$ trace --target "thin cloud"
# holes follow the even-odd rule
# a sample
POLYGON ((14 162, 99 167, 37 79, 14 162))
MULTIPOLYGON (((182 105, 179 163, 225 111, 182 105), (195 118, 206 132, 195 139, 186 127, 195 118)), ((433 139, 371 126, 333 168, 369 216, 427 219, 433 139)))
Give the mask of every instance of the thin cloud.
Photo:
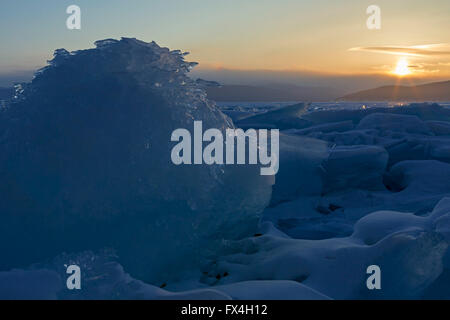
POLYGON ((411 56, 417 57, 436 56, 441 56, 450 55, 450 44, 427 44, 429 45, 405 46, 402 47, 398 46, 385 46, 363 47, 358 47, 350 48, 349 51, 359 51, 372 52, 386 54, 394 55, 411 56))

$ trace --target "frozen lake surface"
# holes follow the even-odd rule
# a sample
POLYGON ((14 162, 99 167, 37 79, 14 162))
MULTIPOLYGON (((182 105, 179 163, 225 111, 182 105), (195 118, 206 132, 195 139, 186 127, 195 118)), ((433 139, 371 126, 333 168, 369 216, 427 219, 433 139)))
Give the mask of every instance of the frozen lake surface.
POLYGON ((450 298, 450 104, 346 103, 219 103, 208 100, 205 91, 185 74, 195 65, 184 60, 184 54, 134 39, 119 40, 109 39, 97 42, 96 48, 74 52, 58 49, 49 66, 40 71, 9 106, 0 111, 0 204, 0 298, 57 299, 363 299, 450 298), (205 127, 216 128, 222 132, 230 127, 280 129, 279 171, 275 177, 262 177, 257 166, 210 165, 176 166, 170 161, 170 136, 174 129, 192 127, 195 120, 202 120, 205 127), (67 291, 65 264, 81 267, 81 290, 67 291), (382 290, 367 290, 368 266, 380 266, 382 290))

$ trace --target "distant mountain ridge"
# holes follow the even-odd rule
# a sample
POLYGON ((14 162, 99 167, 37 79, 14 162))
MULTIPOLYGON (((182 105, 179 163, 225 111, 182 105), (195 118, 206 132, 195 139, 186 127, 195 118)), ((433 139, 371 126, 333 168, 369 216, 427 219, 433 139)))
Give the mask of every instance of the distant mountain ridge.
MULTIPOLYGON (((329 101, 333 100, 344 101, 412 101, 416 102, 431 101, 450 101, 450 81, 436 82, 414 86, 397 86, 391 85, 360 91, 340 97, 336 99, 339 93, 332 88, 318 87, 306 87, 291 85, 282 85, 278 84, 263 86, 241 85, 221 85, 215 82, 199 79, 207 92, 208 98, 216 101, 239 102, 254 102, 259 101, 264 102, 301 101, 329 101)), ((14 88, 10 88, 0 87, 0 100, 6 100, 11 98, 14 94, 14 88)))
POLYGON ((344 96, 338 99, 341 101, 415 101, 419 102, 424 101, 450 101, 450 81, 445 81, 443 82, 435 82, 422 85, 412 86, 384 86, 372 89, 361 91, 344 96))
POLYGON ((206 89, 208 96, 208 98, 216 101, 239 102, 248 102, 265 101, 269 102, 294 101, 325 101, 334 100, 338 94, 338 92, 330 88, 320 87, 306 87, 291 85, 282 85, 276 84, 274 85, 255 86, 249 85, 228 85, 208 87, 206 89))

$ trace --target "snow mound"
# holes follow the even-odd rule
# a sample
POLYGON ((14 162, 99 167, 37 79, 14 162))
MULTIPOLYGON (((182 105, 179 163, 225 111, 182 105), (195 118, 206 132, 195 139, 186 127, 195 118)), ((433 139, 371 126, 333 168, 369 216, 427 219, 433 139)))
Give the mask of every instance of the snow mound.
POLYGON ((418 217, 410 213, 387 211, 376 212, 366 216, 355 225, 355 232, 350 237, 319 240, 301 240, 269 235, 243 240, 238 244, 233 244, 233 248, 247 248, 243 251, 238 250, 219 260, 214 272, 227 272, 229 276, 220 280, 220 284, 259 279, 280 279, 296 281, 331 298, 340 299, 371 298, 396 299, 421 297, 429 286, 441 276, 445 267, 443 258, 448 248, 448 225, 450 213, 449 199, 443 199, 431 214, 425 217, 418 217), (374 264, 379 265, 382 271, 382 291, 370 291, 366 289, 367 267, 374 264))
POLYGON ((380 189, 382 185, 382 177, 386 168, 388 160, 388 155, 385 149, 377 146, 341 146, 333 148, 329 157, 323 165, 325 172, 325 192, 329 192, 334 190, 350 188, 375 189, 380 189))
POLYGON ((279 280, 266 281, 263 280, 259 281, 245 281, 228 285, 218 286, 216 289, 227 294, 232 298, 236 300, 329 300, 330 298, 304 285, 295 281, 279 280))
POLYGON ((429 195, 444 194, 450 192, 450 164, 445 163, 433 160, 415 161, 403 161, 395 165, 385 176, 385 183, 389 186, 391 190, 398 191, 405 194, 408 193, 411 199, 417 198, 418 195, 431 194, 429 195))
POLYGON ((392 114, 375 113, 367 116, 362 119, 356 129, 376 129, 382 132, 386 131, 400 132, 433 135, 432 134, 431 130, 427 127, 425 123, 416 116, 392 114))
POLYGON ((169 300, 273 300, 286 299, 291 300, 298 299, 319 300, 330 299, 324 295, 306 286, 293 281, 249 281, 232 284, 175 292, 151 285, 135 279, 125 272, 121 265, 106 255, 96 255, 91 252, 84 252, 73 255, 61 255, 55 258, 52 262, 45 265, 36 265, 24 270, 15 270, 7 272, 0 272, 0 298, 11 300, 21 299, 42 300, 64 299, 68 300, 79 299, 83 300, 90 299, 106 299, 169 300), (66 290, 64 281, 67 277, 60 263, 69 261, 82 267, 83 273, 81 280, 81 290, 66 290))
POLYGON ((441 121, 427 121, 426 123, 427 125, 434 134, 439 136, 442 135, 450 135, 450 124, 449 122, 441 121))
POLYGON ((322 141, 305 137, 282 134, 280 136, 280 163, 273 191, 271 203, 275 204, 283 201, 295 199, 297 195, 306 195, 321 194, 323 188, 322 177, 322 163, 328 156, 328 144, 322 141))

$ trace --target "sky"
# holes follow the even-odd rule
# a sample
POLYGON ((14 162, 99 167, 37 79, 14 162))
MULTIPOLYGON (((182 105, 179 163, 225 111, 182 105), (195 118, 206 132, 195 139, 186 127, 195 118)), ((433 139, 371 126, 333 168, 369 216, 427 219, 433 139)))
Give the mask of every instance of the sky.
POLYGON ((36 1, 14 0, 0 0, 0 86, 28 77, 37 68, 44 66, 51 57, 54 49, 63 48, 74 50, 93 47, 94 41, 106 38, 135 37, 145 41, 156 41, 159 45, 191 52, 187 60, 200 62, 196 72, 216 80, 234 83, 266 81, 290 82, 297 84, 332 85, 339 83, 362 83, 358 79, 369 79, 368 83, 395 81, 399 78, 414 79, 422 82, 450 79, 450 0, 316 0, 312 1, 300 0, 126 0, 44 0, 36 1), (66 25, 66 8, 73 3, 81 8, 81 30, 67 30, 66 25), (381 8, 381 30, 369 30, 365 24, 369 16, 366 12, 367 7, 374 4, 381 8), (402 65, 404 72, 397 72, 402 65))

